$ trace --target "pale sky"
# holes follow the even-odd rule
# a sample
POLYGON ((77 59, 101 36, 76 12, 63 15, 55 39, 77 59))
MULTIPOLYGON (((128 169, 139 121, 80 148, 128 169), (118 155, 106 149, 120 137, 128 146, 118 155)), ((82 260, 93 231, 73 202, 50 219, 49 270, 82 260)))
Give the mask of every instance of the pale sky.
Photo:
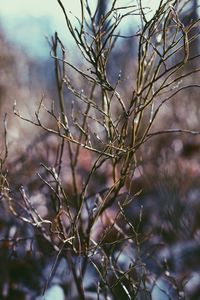
MULTIPOLYGON (((56 0, 13 0, 0 0, 0 10, 2 14, 13 16, 25 14, 27 14, 35 16, 42 16, 48 14, 54 17, 55 15, 59 16, 60 14, 60 9, 58 4, 56 0)), ((72 13, 76 13, 79 11, 80 5, 80 0, 63 0, 63 3, 67 9, 68 10, 74 12, 72 13)), ((153 9, 157 7, 159 2, 159 0, 142 0, 145 6, 149 6, 153 9)), ((122 5, 123 3, 123 6, 125 2, 130 4, 131 2, 134 4, 137 2, 135 1, 118 0, 118 6, 122 5)), ((90 5, 93 7, 96 1, 94 0, 89 0, 90 5)))
MULTIPOLYGON (((66 39, 65 23, 63 14, 57 0, 0 0, 0 22, 7 34, 8 40, 13 41, 18 45, 22 47, 29 52, 30 55, 35 56, 45 56, 48 50, 48 44, 46 41, 45 36, 50 37, 56 31, 66 39), (46 20, 46 22, 42 22, 42 20, 46 20)), ((78 16, 80 12, 80 0, 63 0, 63 3, 67 11, 71 11, 73 15, 78 16)), ((159 0, 143 0, 144 6, 151 6, 152 11, 159 5, 159 0)), ((118 0, 118 6, 127 4, 134 4, 137 2, 133 0, 118 0)), ((94 7, 96 0, 89 0, 89 3, 94 7)))

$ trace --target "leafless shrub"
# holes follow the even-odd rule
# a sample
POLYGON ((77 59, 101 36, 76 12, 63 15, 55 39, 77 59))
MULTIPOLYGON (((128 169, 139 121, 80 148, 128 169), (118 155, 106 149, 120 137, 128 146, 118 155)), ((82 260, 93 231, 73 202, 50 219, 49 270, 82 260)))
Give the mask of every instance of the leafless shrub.
MULTIPOLYGON (((142 258, 141 246, 150 235, 141 237, 140 228, 142 221, 142 207, 139 206, 137 224, 127 217, 127 211, 140 190, 135 191, 133 178, 138 165, 137 153, 146 142, 158 135, 176 133, 199 134, 199 132, 180 128, 170 128, 154 130, 154 123, 162 107, 182 91, 194 88, 199 88, 199 84, 187 83, 186 78, 200 71, 199 67, 188 70, 185 66, 192 61, 196 61, 200 54, 190 57, 190 43, 198 37, 198 32, 191 36, 190 32, 196 27, 199 21, 195 20, 186 26, 180 21, 180 14, 185 1, 162 1, 154 15, 148 20, 143 4, 119 7, 117 1, 113 0, 108 10, 100 19, 99 24, 95 24, 95 17, 98 12, 98 5, 95 12, 91 11, 88 1, 80 1, 81 16, 75 28, 62 2, 58 0, 66 21, 67 28, 72 36, 84 61, 81 68, 68 61, 66 48, 56 32, 51 41, 51 54, 54 61, 59 104, 59 114, 54 106, 46 107, 42 98, 35 116, 35 121, 22 116, 15 104, 14 112, 18 117, 44 130, 47 136, 56 136, 54 154, 52 158, 41 164, 39 179, 50 193, 52 202, 48 202, 52 214, 42 216, 32 202, 26 187, 21 187, 18 196, 12 192, 12 187, 1 184, 3 197, 7 200, 9 208, 16 217, 26 223, 32 224, 53 247, 57 254, 55 263, 47 281, 48 286, 59 258, 65 257, 76 287, 71 293, 71 298, 89 299, 85 278, 89 269, 95 273, 94 292, 90 299, 109 299, 150 299, 150 293, 157 281, 153 282, 142 258), (121 87, 127 88, 120 73, 114 76, 118 79, 113 80, 108 68, 116 41, 120 36, 118 28, 123 19, 132 14, 140 14, 141 20, 140 28, 134 38, 138 38, 138 48, 136 80, 127 98, 120 91, 121 87), (46 125, 41 115, 44 110, 52 120, 52 127, 46 125), (66 100, 70 91, 70 101, 66 100)), ((173 282, 178 293, 177 285, 173 282)))

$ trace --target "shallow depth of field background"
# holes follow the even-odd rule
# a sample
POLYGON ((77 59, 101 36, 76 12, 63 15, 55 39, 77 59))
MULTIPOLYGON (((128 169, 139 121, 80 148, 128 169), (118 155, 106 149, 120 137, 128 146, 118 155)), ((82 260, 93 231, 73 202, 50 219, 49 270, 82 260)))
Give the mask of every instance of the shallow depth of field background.
MULTIPOLYGON (((135 173, 135 183, 133 193, 137 194, 133 208, 127 214, 137 225, 142 209, 142 219, 140 226, 142 257, 150 270, 155 270, 158 280, 157 286, 152 293, 152 300, 179 299, 169 297, 161 291, 174 282, 171 277, 166 275, 168 271, 177 278, 178 284, 183 285, 187 300, 200 299, 200 136, 180 133, 169 135, 162 135, 145 144, 138 154, 138 167, 135 173), (162 266, 156 264, 153 259, 162 261, 162 266)), ((21 185, 27 186, 33 202, 37 203, 39 211, 44 217, 48 216, 49 211, 45 201, 41 195, 46 192, 39 183, 36 173, 41 171, 40 161, 45 162, 48 155, 53 162, 55 138, 43 136, 41 130, 17 118, 13 113, 13 104, 15 100, 22 113, 28 118, 32 118, 42 96, 44 96, 46 103, 57 99, 53 61, 50 56, 50 47, 48 41, 56 30, 67 47, 69 56, 72 61, 81 64, 76 54, 76 49, 66 29, 63 15, 56 1, 42 1, 0 0, 0 135, 0 154, 4 152, 3 129, 3 118, 7 111, 8 143, 8 152, 7 166, 9 177, 14 187, 17 191, 21 185)), ((5 203, 0 201, 0 299, 42 299, 39 292, 45 284, 55 258, 52 248, 34 232, 31 226, 22 224, 9 212, 5 203), (35 235, 39 247, 34 253, 30 251, 33 241, 27 238, 35 235), (19 238, 17 243, 9 242, 13 238, 19 238)), ((199 89, 189 89, 181 92, 169 105, 164 106, 155 124, 155 128, 180 128, 200 131, 200 120, 199 89)), ((136 45, 123 39, 118 45, 115 55, 117 63, 112 66, 115 71, 121 70, 127 87, 131 84, 135 79, 136 45)), ((59 263, 55 273, 48 289, 46 299, 65 299, 64 294, 69 277, 66 263, 63 258, 59 263)), ((126 34, 137 32, 139 18, 134 16, 124 24, 122 31, 126 34)), ((101 177, 96 179, 96 186, 92 189, 104 188, 109 181, 109 170, 105 170, 101 177)), ((88 169, 89 154, 83 153, 80 172, 84 173, 88 169)), ((68 9, 75 15, 78 11, 79 1, 70 1, 68 9)), ((200 77, 198 73, 188 78, 188 82, 199 84, 200 77)), ((157 1, 144 1, 145 5, 151 3, 151 10, 155 10, 157 1)), ((196 41, 193 51, 199 54, 199 41, 196 41)), ((93 274, 88 273, 88 280, 85 284, 89 282, 93 274)), ((48 119, 45 114, 43 118, 48 124, 48 119)), ((126 258, 122 257, 123 263, 127 264, 126 258)), ((123 94, 128 96, 128 91, 123 90, 123 94)), ((195 62, 199 68, 199 59, 195 62)))

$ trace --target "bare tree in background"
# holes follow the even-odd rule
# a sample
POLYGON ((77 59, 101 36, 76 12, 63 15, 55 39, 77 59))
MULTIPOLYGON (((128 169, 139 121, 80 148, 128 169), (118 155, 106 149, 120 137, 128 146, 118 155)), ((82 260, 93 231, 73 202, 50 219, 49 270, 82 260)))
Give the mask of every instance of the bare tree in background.
POLYGON ((108 1, 104 0, 98 0, 97 8, 96 19, 96 24, 99 25, 101 18, 105 16, 108 4, 108 1))
POLYGON ((196 26, 195 27, 194 25, 189 34, 189 37, 192 39, 190 45, 190 55, 191 57, 197 54, 199 49, 199 24, 198 20, 199 18, 198 14, 199 0, 194 0, 192 1, 185 1, 185 10, 183 10, 181 18, 185 26, 190 26, 191 24, 196 22, 196 26))

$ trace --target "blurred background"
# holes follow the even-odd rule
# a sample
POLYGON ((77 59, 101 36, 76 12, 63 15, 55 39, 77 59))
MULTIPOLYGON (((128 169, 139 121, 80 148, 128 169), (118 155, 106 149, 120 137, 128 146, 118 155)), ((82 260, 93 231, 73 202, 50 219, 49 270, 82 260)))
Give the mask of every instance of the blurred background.
MULTIPOLYGON (((35 60, 40 59, 44 60, 48 58, 49 46, 46 40, 48 38, 56 31, 61 35, 62 40, 70 42, 72 41, 70 35, 65 31, 66 27, 63 14, 56 0, 50 0, 52 1, 45 0, 41 2, 38 0, 34 1, 16 0, 14 4, 12 0, 5 1, 1 0, 0 3, 0 14, 2 30, 6 32, 7 39, 16 47, 20 48, 35 60)), ((75 16, 80 17, 80 0, 75 0, 72 2, 65 3, 67 11, 75 16)), ((143 0, 143 5, 149 8, 149 16, 152 15, 151 11, 154 12, 158 5, 158 1, 152 0, 150 7, 147 0, 143 0)), ((137 23, 139 19, 138 15, 133 17, 134 26, 130 19, 126 21, 125 27, 137 27, 137 23)), ((88 2, 92 11, 96 6, 96 0, 88 2)), ((118 0, 118 5, 130 4, 130 1, 118 0)))
MULTIPOLYGON (((67 54, 71 61, 82 63, 77 58, 75 45, 71 36, 67 30, 63 13, 57 1, 39 0, 34 1, 16 0, 13 4, 12 0, 5 1, 0 0, 0 45, 1 49, 0 60, 1 73, 0 84, 0 115, 2 120, 6 110, 8 116, 9 142, 13 143, 21 137, 24 141, 20 145, 22 148, 27 146, 25 135, 30 129, 30 124, 25 124, 19 120, 17 126, 14 125, 16 118, 13 119, 13 103, 16 101, 18 105, 27 116, 33 116, 41 97, 51 98, 51 100, 55 100, 57 96, 55 88, 54 67, 54 62, 50 55, 51 45, 50 46, 51 38, 56 31, 66 47, 68 52, 67 54)), ((133 34, 138 30, 139 16, 134 15, 125 19, 121 25, 122 34, 133 34)), ((80 4, 79 0, 74 0, 73 3, 68 1, 66 7, 67 10, 76 24, 75 16, 80 17, 80 4)), ((151 1, 151 7, 148 6, 148 1, 144 0, 144 4, 149 12, 149 18, 158 6, 158 1, 151 1)), ((128 52, 132 48, 131 53, 133 54, 135 46, 135 40, 126 48, 128 52)), ((96 1, 88 1, 92 11, 96 6, 96 1)), ((118 5, 131 4, 127 1, 119 0, 118 5)), ((121 44, 119 44, 118 48, 120 53, 121 44)), ((119 64, 118 69, 122 68, 119 64)), ((106 9, 106 6, 101 9, 106 9)))
MULTIPOLYGON (((135 193, 142 190, 134 202, 127 215, 137 225, 142 205, 143 215, 139 233, 146 238, 142 243, 142 258, 152 273, 156 273, 159 288, 155 288, 152 293, 152 300, 171 299, 161 292, 170 289, 168 285, 172 284, 172 279, 166 276, 165 270, 169 270, 177 279, 177 285, 184 285, 184 291, 187 299, 200 299, 200 137, 196 135, 176 134, 157 137, 143 147, 138 155, 139 164, 135 177, 135 193), (155 264, 156 259, 160 264, 155 264)), ((20 112, 28 118, 32 118, 41 98, 45 97, 46 101, 57 101, 57 93, 55 85, 54 64, 50 54, 50 48, 49 41, 56 30, 65 45, 71 60, 81 64, 76 54, 75 47, 66 28, 64 17, 57 1, 41 0, 0 0, 0 120, 3 125, 4 114, 8 112, 8 142, 9 150, 7 166, 10 178, 14 188, 18 189, 22 183, 26 185, 35 202, 40 204, 40 209, 44 216, 49 215, 46 200, 37 195, 36 189, 45 193, 35 174, 40 170, 38 166, 40 161, 46 162, 44 147, 53 153, 55 140, 47 139, 41 141, 41 133, 38 128, 15 117, 13 113, 13 104, 16 100, 20 112)), ((53 261, 52 250, 37 234, 37 246, 32 247, 38 251, 30 251, 32 241, 26 237, 35 236, 32 227, 27 225, 26 230, 5 208, 5 203, 1 202, 0 209, 0 264, 3 271, 0 277, 0 299, 40 299, 40 292, 47 279, 53 261), (7 242, 11 237, 23 237, 17 244, 7 242)), ((155 127, 160 129, 181 128, 200 131, 200 117, 199 90, 189 89, 180 93, 175 100, 164 108, 157 120, 155 127)), ((135 79, 134 69, 136 64, 137 45, 134 39, 126 40, 121 39, 114 53, 114 63, 111 67, 113 73, 121 71, 125 74, 130 74, 125 79, 127 90, 121 90, 124 97, 128 92, 128 88, 135 79)), ((70 286, 68 277, 66 273, 67 263, 63 259, 58 265, 54 278, 51 283, 45 299, 64 299, 65 288, 70 286)), ((199 18, 200 1, 194 0, 188 2, 183 13, 182 19, 186 24, 199 18)), ((122 26, 122 34, 133 34, 138 31, 139 16, 131 16, 122 26)), ((72 16, 79 16, 79 0, 63 1, 72 16)), ((149 18, 157 7, 159 1, 142 1, 149 9, 149 18)), ((199 54, 199 38, 191 44, 191 56, 199 54)), ((0 153, 4 152, 3 126, 0 126, 0 153)), ((200 77, 198 73, 188 78, 188 82, 199 84, 200 77)), ((102 1, 102 13, 104 13, 109 2, 102 1)), ((96 1, 89 1, 93 10, 96 5, 96 1)), ((199 68, 199 57, 195 62, 195 66, 199 68)), ((88 273, 88 282, 94 274, 88 273)), ((109 180, 109 175, 104 174, 105 180, 109 180)), ((119 4, 124 4, 124 0, 120 0, 119 4)), ((98 185, 100 179, 96 178, 98 185)))

